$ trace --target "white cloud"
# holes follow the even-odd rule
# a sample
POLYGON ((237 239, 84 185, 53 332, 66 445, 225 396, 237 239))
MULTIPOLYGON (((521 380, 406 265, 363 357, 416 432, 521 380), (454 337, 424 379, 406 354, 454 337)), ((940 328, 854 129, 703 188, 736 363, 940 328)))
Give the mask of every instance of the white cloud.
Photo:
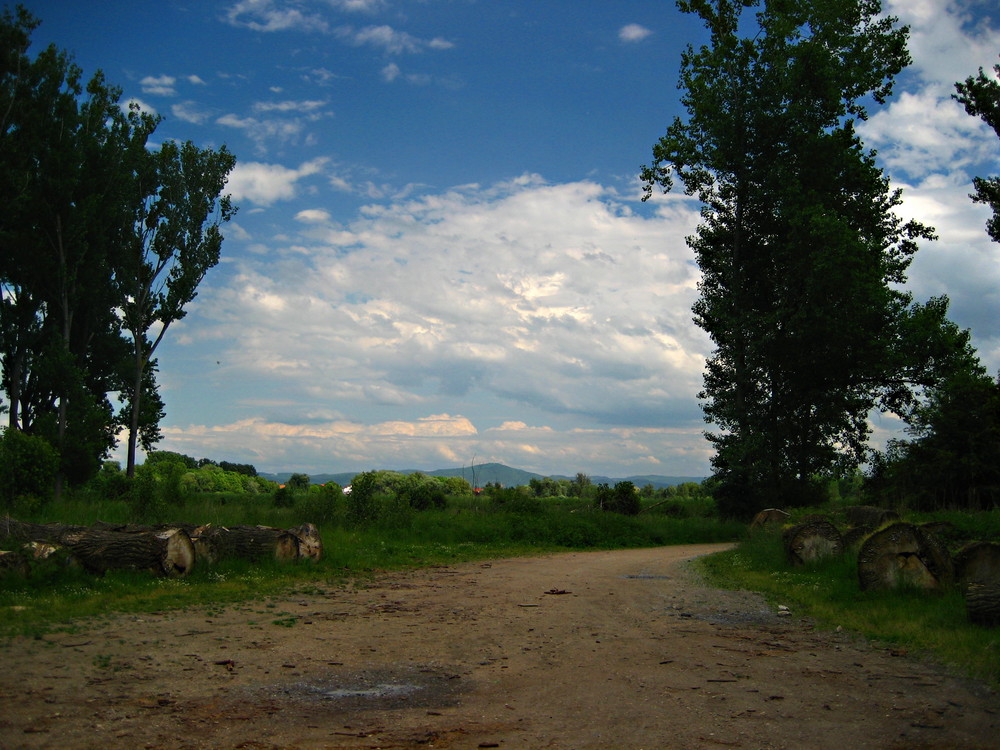
POLYGON ((381 74, 383 80, 390 83, 396 80, 401 74, 401 68, 395 63, 389 63, 382 69, 381 74))
MULTIPOLYGON (((365 407, 372 387, 406 393, 412 403, 434 402, 442 394, 458 402, 476 392, 507 407, 512 422, 519 411, 560 416, 572 414, 606 424, 656 424, 678 419, 700 422, 695 400, 708 343, 690 321, 698 274, 684 240, 698 219, 684 197, 667 198, 663 213, 642 219, 613 194, 593 182, 548 185, 534 176, 484 189, 466 188, 387 205, 372 205, 348 227, 322 228, 325 211, 307 208, 296 217, 312 227, 298 237, 273 243, 262 266, 249 259, 233 284, 218 300, 217 319, 239 321, 239 330, 218 333, 221 341, 232 335, 235 349, 225 354, 247 378, 255 372, 284 382, 281 391, 365 407), (283 365, 275 365, 273 344, 280 340, 283 365), (268 265, 281 257, 280 271, 268 265)), ((272 179, 268 200, 278 188, 272 179)))
POLYGON ((186 76, 186 80, 193 85, 199 85, 203 86, 207 84, 202 78, 195 74, 186 76))
POLYGON ((351 12, 359 12, 372 13, 387 7, 386 0, 327 0, 328 3, 335 8, 351 12))
POLYGON ((299 118, 283 119, 244 117, 229 113, 216 119, 217 124, 241 130, 255 143, 258 154, 266 153, 267 142, 274 141, 280 143, 297 142, 302 138, 305 128, 305 122, 299 118))
POLYGON ((319 173, 327 160, 322 157, 301 164, 298 169, 290 169, 278 164, 268 164, 257 162, 238 162, 230 176, 226 190, 236 201, 247 200, 262 206, 269 206, 278 201, 289 200, 296 196, 298 182, 306 177, 319 173))
POLYGON ((650 36, 653 32, 649 29, 634 23, 623 26, 618 33, 618 37, 620 41, 629 43, 641 41, 650 36))
POLYGON ((306 114, 316 112, 324 107, 329 103, 325 100, 303 100, 299 101, 288 100, 279 102, 255 102, 252 106, 253 110, 258 113, 267 112, 273 112, 286 113, 290 112, 306 114))
POLYGON ((225 20, 232 25, 251 29, 255 31, 270 32, 293 30, 311 32, 328 32, 330 27, 320 15, 305 13, 294 7, 285 7, 271 0, 240 0, 226 11, 225 20))
POLYGON ((121 109, 126 112, 134 106, 140 111, 147 114, 156 116, 157 112, 155 108, 144 101, 136 97, 132 97, 121 104, 121 109))
POLYGON ((151 76, 144 77, 140 82, 143 93, 164 96, 173 96, 177 93, 175 88, 176 78, 168 75, 162 75, 157 77, 151 76))
POLYGON ((320 209, 307 209, 298 212, 294 218, 298 221, 310 224, 320 224, 329 222, 331 218, 330 212, 320 209))
POLYGON ((378 25, 356 29, 350 26, 340 27, 336 32, 340 37, 357 46, 369 45, 380 49, 389 54, 416 53, 428 48, 435 49, 448 49, 454 46, 452 42, 439 38, 428 40, 422 40, 413 36, 406 32, 398 31, 387 25, 378 25))
POLYGON ((202 124, 211 116, 211 112, 201 106, 195 102, 189 100, 171 106, 171 114, 181 120, 194 124, 202 124))

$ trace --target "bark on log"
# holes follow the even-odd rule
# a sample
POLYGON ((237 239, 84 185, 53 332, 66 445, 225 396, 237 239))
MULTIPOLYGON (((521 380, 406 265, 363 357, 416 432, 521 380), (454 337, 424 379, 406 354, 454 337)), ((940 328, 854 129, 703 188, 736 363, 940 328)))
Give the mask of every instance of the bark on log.
POLYGON ((27 559, 21 554, 14 551, 0 550, 0 574, 13 574, 18 576, 25 577, 29 574, 29 565, 27 559))
POLYGON ((858 577, 861 590, 875 590, 890 589, 906 586, 921 588, 934 588, 951 584, 954 578, 952 560, 947 550, 936 536, 913 524, 898 521, 878 531, 866 539, 859 552, 858 559, 858 577))
POLYGON ((991 542, 977 541, 964 546, 955 556, 954 560, 955 574, 955 579, 958 584, 965 586, 973 583, 992 584, 1000 585, 1000 544, 991 542))
POLYGON ((853 527, 859 527, 874 530, 890 522, 899 521, 899 514, 894 511, 872 506, 857 505, 845 508, 845 517, 849 525, 853 527))
POLYGON ((802 565, 828 557, 841 554, 843 550, 843 540, 839 531, 829 520, 817 519, 798 524, 786 530, 783 534, 784 547, 789 562, 795 565, 802 565))
POLYGON ((771 508, 760 511, 756 514, 750 525, 751 530, 765 527, 776 524, 784 524, 788 519, 790 514, 783 510, 775 508, 771 508))
POLYGON ((967 616, 970 622, 987 627, 1000 627, 1000 584, 996 583, 989 584, 979 583, 971 583, 966 592, 966 600, 967 616))
POLYGON ((9 517, 4 517, 0 522, 0 540, 18 542, 39 542, 59 545, 63 545, 63 537, 86 531, 89 527, 54 523, 46 524, 39 524, 19 521, 9 517))
POLYGON ((87 529, 81 533, 63 535, 63 543, 86 570, 103 574, 106 570, 121 569, 138 569, 149 570, 159 575, 182 576, 190 572, 195 562, 195 551, 190 538, 184 530, 177 529, 155 532, 133 533, 87 529))
POLYGON ((299 543, 298 552, 300 558, 318 561, 322 558, 323 550, 323 544, 317 527, 311 523, 307 523, 287 530, 297 538, 299 543))
POLYGON ((226 558, 236 558, 257 561, 272 558, 282 563, 299 558, 299 539, 293 534, 282 529, 260 526, 236 526, 232 527, 208 526, 197 531, 199 553, 208 561, 213 562, 226 558))

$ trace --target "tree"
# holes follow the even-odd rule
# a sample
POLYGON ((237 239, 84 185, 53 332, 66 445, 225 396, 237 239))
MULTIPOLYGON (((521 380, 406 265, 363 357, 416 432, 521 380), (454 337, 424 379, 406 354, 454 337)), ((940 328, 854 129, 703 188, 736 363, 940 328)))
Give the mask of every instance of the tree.
POLYGON ((108 85, 99 71, 84 85, 81 71, 68 54, 50 45, 31 60, 27 54, 31 33, 39 22, 20 5, 14 13, 6 9, 0 19, 0 38, 9 43, 0 62, 0 201, 5 206, 0 221, 0 354, 3 364, 3 386, 9 398, 9 427, 45 436, 59 451, 61 464, 56 491, 64 475, 77 482, 97 472, 101 458, 114 443, 116 428, 107 392, 114 390, 123 349, 109 281, 110 257, 120 238, 122 204, 120 191, 129 183, 120 157, 125 148, 143 148, 148 134, 129 128, 118 105, 121 90, 108 85))
MULTIPOLYGON (((122 327, 130 334, 132 354, 132 381, 126 393, 130 409, 128 432, 127 472, 131 477, 135 468, 136 445, 140 435, 143 394, 150 391, 149 374, 153 355, 171 324, 186 315, 184 308, 196 295, 198 287, 208 270, 218 263, 222 239, 220 223, 230 220, 235 211, 228 196, 219 197, 236 160, 224 146, 217 151, 199 148, 189 141, 181 145, 168 140, 156 151, 135 152, 132 230, 123 244, 123 253, 115 272, 114 282, 122 315, 122 327), (155 325, 159 326, 152 340, 148 335, 155 325)), ((148 118, 133 107, 129 120, 136 126, 148 122, 148 118)))
MULTIPOLYGON (((987 76, 981 67, 977 76, 967 78, 964 82, 956 83, 957 94, 953 97, 964 105, 965 109, 970 115, 980 117, 1000 138, 1000 80, 987 76)), ((973 181, 976 192, 971 196, 975 202, 987 204, 992 208, 993 216, 987 221, 987 232, 994 241, 1000 242, 1000 176, 986 178, 976 177, 973 181)), ((1000 64, 994 66, 994 71, 1000 77, 1000 64)))
POLYGON ((705 419, 720 430, 706 435, 715 448, 716 500, 724 515, 747 517, 770 504, 804 505, 818 498, 822 486, 816 477, 856 465, 866 457, 869 412, 876 406, 906 411, 915 401, 914 384, 933 383, 947 364, 968 355, 968 337, 946 323, 947 300, 917 306, 900 288, 918 240, 932 238, 932 230, 916 222, 903 223, 892 211, 901 201, 854 131, 855 121, 867 118, 866 100, 882 103, 892 90, 894 77, 909 63, 905 30, 881 15, 878 0, 827 0, 823 2, 765 2, 749 37, 739 36, 749 25, 742 11, 759 5, 759 0, 680 0, 681 10, 701 16, 710 33, 710 43, 683 53, 680 82, 687 119, 676 118, 653 149, 654 162, 641 171, 649 198, 655 185, 670 191, 675 177, 703 203, 701 224, 689 241, 701 268, 700 295, 694 306, 695 322, 710 334, 716 348, 707 363, 702 397, 705 419), (911 338, 918 328, 928 333, 924 343, 911 338), (939 359, 920 358, 931 348, 939 359))

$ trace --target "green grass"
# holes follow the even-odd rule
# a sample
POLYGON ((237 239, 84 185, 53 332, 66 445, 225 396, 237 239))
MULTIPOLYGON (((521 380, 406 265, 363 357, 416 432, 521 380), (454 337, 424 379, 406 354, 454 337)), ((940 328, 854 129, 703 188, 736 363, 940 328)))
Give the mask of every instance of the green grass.
MULTIPOLYGON (((933 592, 905 589, 886 592, 864 592, 859 589, 855 554, 850 553, 803 567, 793 567, 785 559, 779 532, 760 532, 743 538, 737 548, 701 559, 697 562, 710 583, 723 588, 762 592, 771 603, 789 606, 796 614, 811 617, 821 627, 833 629, 839 626, 875 641, 919 655, 927 655, 967 675, 1000 685, 1000 630, 978 627, 967 622, 963 597, 956 587, 933 592)), ((971 528, 990 529, 998 514, 994 512, 978 522, 966 514, 961 523, 971 528)))
MULTIPOLYGON (((343 507, 333 508, 326 521, 318 524, 324 543, 324 558, 318 562, 252 564, 229 560, 211 567, 198 566, 184 579, 162 579, 139 571, 112 571, 100 577, 52 564, 39 565, 27 579, 12 575, 0 576, 0 636, 37 635, 53 629, 78 627, 82 619, 119 612, 141 613, 193 606, 216 607, 246 600, 260 600, 294 591, 316 590, 317 585, 340 585, 376 572, 483 559, 582 549, 608 549, 736 540, 742 524, 720 522, 700 514, 708 509, 691 506, 688 518, 656 510, 632 518, 596 511, 577 500, 544 500, 516 513, 494 508, 488 499, 468 497, 450 501, 445 509, 416 512, 383 497, 378 520, 364 525, 347 524, 343 507)), ((302 502, 291 508, 275 508, 266 496, 212 495, 192 497, 168 516, 172 521, 224 525, 261 524, 287 528, 315 518, 316 503, 302 502)), ((87 502, 71 500, 24 519, 38 522, 55 521, 84 525, 99 521, 128 522, 131 511, 124 502, 87 502)))

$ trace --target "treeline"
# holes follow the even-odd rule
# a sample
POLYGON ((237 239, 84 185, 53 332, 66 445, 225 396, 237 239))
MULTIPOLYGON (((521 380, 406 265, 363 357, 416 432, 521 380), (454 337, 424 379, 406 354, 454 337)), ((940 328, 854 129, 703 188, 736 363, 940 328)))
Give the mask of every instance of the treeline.
MULTIPOLYGON (((153 137, 161 118, 122 101, 122 89, 108 83, 100 70, 87 79, 68 53, 52 45, 30 56, 31 36, 40 22, 21 5, 0 14, 0 242, 0 386, 6 398, 0 405, 6 416, 3 455, 25 458, 28 471, 44 474, 54 460, 56 495, 65 484, 80 486, 95 476, 124 428, 128 442, 126 474, 133 475, 137 447, 148 451, 159 439, 163 404, 158 392, 156 351, 172 323, 182 318, 204 275, 218 262, 222 238, 220 227, 236 211, 222 191, 236 160, 224 147, 214 150, 168 140, 156 143, 153 137)), ((33 494, 41 489, 25 478, 33 494)))

